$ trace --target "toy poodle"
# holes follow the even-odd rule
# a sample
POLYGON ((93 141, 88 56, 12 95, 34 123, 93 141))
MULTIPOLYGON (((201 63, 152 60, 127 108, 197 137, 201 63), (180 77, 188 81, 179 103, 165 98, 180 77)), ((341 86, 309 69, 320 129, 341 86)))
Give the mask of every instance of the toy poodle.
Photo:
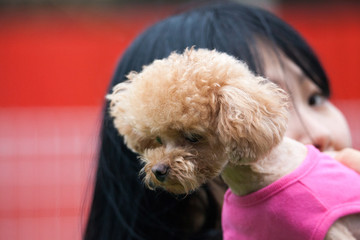
POLYGON ((359 228, 360 198, 360 176, 311 146, 307 146, 283 136, 287 126, 288 100, 287 93, 275 84, 263 77, 254 75, 244 63, 227 54, 212 50, 191 48, 186 50, 181 54, 173 53, 167 58, 155 61, 148 66, 144 66, 141 72, 130 72, 126 81, 115 86, 112 93, 107 96, 110 101, 110 114, 114 120, 114 125, 130 149, 139 154, 144 166, 141 172, 144 177, 144 182, 151 190, 158 187, 175 194, 185 194, 193 191, 209 180, 220 175, 229 187, 225 195, 222 217, 222 223, 224 239, 294 239, 353 239, 360 238, 359 228))

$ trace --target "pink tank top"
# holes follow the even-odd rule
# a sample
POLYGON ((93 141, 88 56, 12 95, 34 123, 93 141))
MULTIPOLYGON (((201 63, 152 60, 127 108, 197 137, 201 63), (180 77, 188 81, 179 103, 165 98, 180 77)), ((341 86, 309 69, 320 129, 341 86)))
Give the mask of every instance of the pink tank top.
POLYGON ((224 204, 222 214, 222 223, 224 240, 323 240, 330 226, 339 218, 343 216, 355 213, 360 213, 360 175, 344 166, 326 155, 319 152, 314 146, 307 146, 308 150, 307 156, 303 163, 293 172, 287 175, 270 185, 258 191, 242 197, 235 195, 229 189, 225 195, 224 204))

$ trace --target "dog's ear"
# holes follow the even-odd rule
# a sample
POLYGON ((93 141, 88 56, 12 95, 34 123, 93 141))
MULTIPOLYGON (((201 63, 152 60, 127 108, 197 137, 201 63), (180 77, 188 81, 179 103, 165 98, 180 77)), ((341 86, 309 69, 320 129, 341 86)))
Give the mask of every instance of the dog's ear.
POLYGON ((128 96, 128 88, 130 87, 131 81, 127 80, 116 85, 112 88, 112 92, 106 95, 106 98, 109 102, 109 112, 110 116, 114 118, 114 123, 115 127, 119 130, 121 135, 121 132, 119 128, 123 128, 120 126, 116 126, 118 121, 117 122, 117 118, 123 118, 123 117, 125 110, 124 108, 126 104, 128 96))
POLYGON ((132 79, 137 73, 130 73, 128 76, 129 80, 125 81, 114 86, 112 92, 106 96, 106 99, 110 101, 109 106, 109 115, 113 118, 113 122, 114 126, 120 135, 124 137, 124 141, 127 146, 133 151, 141 154, 145 148, 152 144, 153 144, 154 140, 148 138, 142 135, 138 132, 134 126, 135 124, 132 116, 130 112, 132 108, 129 104, 129 95, 131 90, 132 79))
POLYGON ((253 83, 237 84, 223 86, 218 93, 218 133, 222 142, 226 147, 229 153, 231 161, 235 163, 240 163, 239 160, 244 163, 250 161, 260 158, 267 154, 270 150, 280 142, 286 129, 287 123, 287 94, 273 83, 260 77, 254 77, 253 83))

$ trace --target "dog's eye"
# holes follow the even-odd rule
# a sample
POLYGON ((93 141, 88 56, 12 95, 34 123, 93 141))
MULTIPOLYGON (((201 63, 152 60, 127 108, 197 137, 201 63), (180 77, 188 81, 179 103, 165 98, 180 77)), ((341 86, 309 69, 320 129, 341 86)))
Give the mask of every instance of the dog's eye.
POLYGON ((158 135, 156 138, 156 140, 159 144, 163 144, 161 139, 158 135))
POLYGON ((196 134, 185 134, 185 136, 184 136, 187 141, 193 143, 199 142, 202 138, 200 135, 196 134))

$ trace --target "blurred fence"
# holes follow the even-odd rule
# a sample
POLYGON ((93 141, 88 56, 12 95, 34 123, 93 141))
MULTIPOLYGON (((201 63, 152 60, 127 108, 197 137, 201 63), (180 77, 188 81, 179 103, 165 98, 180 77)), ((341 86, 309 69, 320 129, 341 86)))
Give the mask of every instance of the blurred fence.
POLYGON ((0 239, 80 239, 84 217, 88 203, 85 196, 91 194, 92 171, 94 167, 92 160, 94 159, 99 115, 98 110, 89 107, 63 108, 58 107, 54 108, 9 108, 0 110, 0 160, 0 239))

